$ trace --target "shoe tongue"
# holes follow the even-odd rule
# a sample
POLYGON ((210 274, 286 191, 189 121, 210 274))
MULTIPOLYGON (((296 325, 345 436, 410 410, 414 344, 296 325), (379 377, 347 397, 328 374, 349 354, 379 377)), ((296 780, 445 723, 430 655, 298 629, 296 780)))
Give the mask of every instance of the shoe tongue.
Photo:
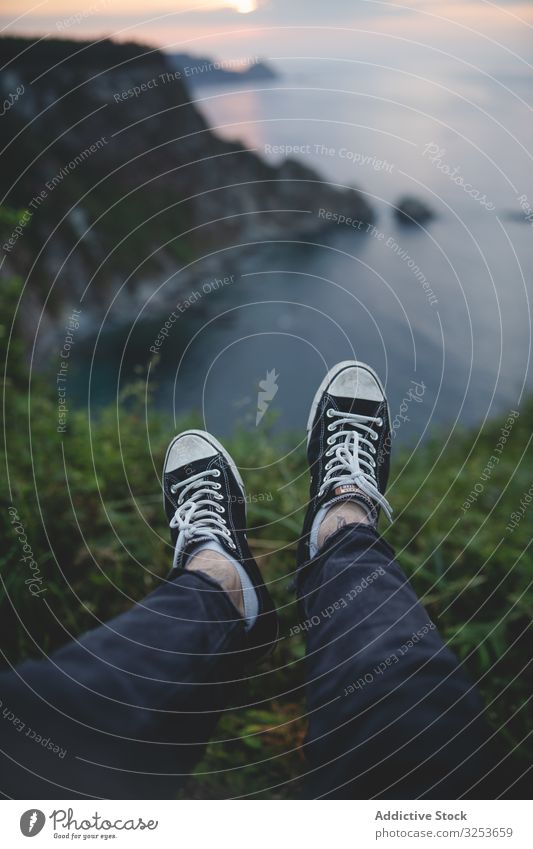
POLYGON ((212 542, 211 537, 198 535, 198 536, 191 540, 182 548, 178 551, 175 549, 174 555, 173 568, 185 568, 187 562, 190 556, 194 555, 194 550, 204 543, 212 542))

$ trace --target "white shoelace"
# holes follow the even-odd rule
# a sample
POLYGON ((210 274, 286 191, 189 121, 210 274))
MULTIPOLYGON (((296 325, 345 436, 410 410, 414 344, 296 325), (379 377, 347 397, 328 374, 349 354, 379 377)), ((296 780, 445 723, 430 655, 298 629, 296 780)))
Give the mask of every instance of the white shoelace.
POLYGON ((190 477, 180 483, 174 484, 170 490, 174 494, 181 490, 177 503, 177 509, 169 524, 173 528, 178 528, 178 536, 176 544, 176 555, 190 542, 195 539, 208 539, 216 542, 218 538, 223 538, 232 549, 237 549, 231 538, 226 520, 223 515, 225 511, 224 507, 216 502, 223 500, 223 496, 217 491, 221 489, 221 484, 209 479, 211 476, 219 478, 221 473, 218 469, 208 469, 190 477))
POLYGON ((328 488, 338 485, 354 484, 373 501, 380 505, 388 519, 392 522, 392 509, 388 502, 378 489, 374 456, 377 451, 371 443, 379 439, 373 425, 380 427, 383 423, 381 418, 337 411, 330 408, 326 411, 328 418, 337 418, 327 426, 331 434, 326 441, 330 447, 326 452, 326 456, 333 456, 325 465, 326 473, 319 491, 320 498, 328 488), (357 428, 357 430, 347 430, 346 425, 357 428), (343 425, 344 429, 338 430, 343 425))

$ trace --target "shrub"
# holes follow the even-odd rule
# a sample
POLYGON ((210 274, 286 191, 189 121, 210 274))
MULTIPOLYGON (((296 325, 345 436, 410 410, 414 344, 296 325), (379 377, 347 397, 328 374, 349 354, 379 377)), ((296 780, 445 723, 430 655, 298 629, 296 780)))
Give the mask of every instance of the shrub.
MULTIPOLYGON (((143 382, 128 388, 113 405, 89 416, 83 409, 68 412, 66 434, 58 433, 56 385, 40 376, 29 378, 18 333, 10 336, 11 320, 20 288, 13 280, 1 292, 0 352, 8 365, 4 382, 6 455, 1 477, 9 501, 0 514, 2 536, 0 616, 5 663, 51 651, 71 637, 125 610, 158 584, 158 577, 167 573, 171 556, 158 479, 172 423, 146 405, 143 382), (28 575, 13 528, 9 506, 17 511, 40 571, 47 604, 32 596, 25 581, 28 575)), ((530 656, 525 642, 531 620, 531 560, 525 555, 530 541, 530 517, 525 516, 511 533, 505 528, 530 485, 533 403, 525 402, 495 466, 486 478, 486 466, 501 436, 502 421, 492 421, 479 432, 455 432, 447 444, 437 435, 413 452, 405 451, 395 457, 389 492, 398 519, 386 533, 412 583, 446 640, 466 663, 487 702, 489 719, 525 760, 531 756, 525 707, 528 695, 524 670, 530 656), (462 509, 470 491, 483 479, 483 488, 467 509, 462 509)), ((249 684, 248 709, 225 714, 201 764, 182 795, 201 798, 254 795, 277 799, 297 796, 303 765, 299 747, 305 733, 303 670, 304 644, 299 636, 287 636, 298 618, 289 586, 307 486, 304 451, 296 450, 278 464, 279 446, 268 430, 257 434, 237 433, 227 446, 240 464, 264 467, 247 475, 248 493, 270 493, 273 498, 251 500, 249 507, 250 543, 270 584, 281 614, 283 638, 273 661, 266 662, 249 684)), ((199 425, 192 417, 184 426, 199 425)))

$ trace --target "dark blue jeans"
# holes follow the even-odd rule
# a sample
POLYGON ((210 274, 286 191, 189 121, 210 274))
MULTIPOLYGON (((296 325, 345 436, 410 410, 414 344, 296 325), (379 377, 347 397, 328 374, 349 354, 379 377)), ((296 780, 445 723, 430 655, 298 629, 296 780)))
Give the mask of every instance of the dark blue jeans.
POLYGON ((476 689, 441 638, 396 561, 390 547, 367 525, 347 527, 330 539, 328 549, 302 572, 299 599, 307 635, 307 699, 309 726, 306 750, 310 770, 308 786, 312 797, 361 798, 384 797, 402 799, 427 798, 454 799, 463 796, 485 798, 502 792, 509 782, 507 766, 500 761, 483 714, 484 709, 476 689))
MULTIPOLYGON (((242 661, 243 623, 227 596, 204 574, 183 572, 125 613, 40 661, 31 661, 0 675, 0 757, 3 795, 15 798, 172 798, 199 761, 219 716, 231 699, 235 705, 247 674, 242 661)), ((369 527, 358 525, 339 530, 314 562, 299 570, 297 586, 301 621, 292 629, 305 631, 307 642, 307 693, 309 728, 306 744, 308 795, 315 797, 453 798, 488 795, 487 777, 501 776, 501 766, 493 770, 495 762, 479 697, 416 598, 387 545, 369 527)))

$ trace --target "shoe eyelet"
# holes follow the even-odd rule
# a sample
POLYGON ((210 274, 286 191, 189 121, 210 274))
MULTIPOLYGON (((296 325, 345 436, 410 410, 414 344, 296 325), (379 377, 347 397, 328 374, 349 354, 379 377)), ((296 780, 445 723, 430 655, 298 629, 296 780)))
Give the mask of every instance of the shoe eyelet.
POLYGON ((225 512, 225 508, 220 505, 215 505, 217 512, 221 514, 225 512))
POLYGON ((325 453, 325 456, 330 456, 334 453, 332 449, 328 449, 325 453))
POLYGON ((176 494, 177 489, 177 485, 171 485, 170 490, 171 494, 176 494))
POLYGON ((380 428, 383 424, 383 419, 381 418, 379 418, 377 422, 377 424, 380 428))
POLYGON ((335 441, 335 437, 328 437, 327 440, 327 444, 331 446, 332 445, 333 445, 335 441))
POLYGON ((223 500, 223 496, 217 492, 215 493, 214 494, 214 498, 219 501, 221 501, 223 500))
POLYGON ((334 413, 333 409, 329 407, 326 413, 326 414, 328 418, 332 418, 334 413))
POLYGON ((214 483, 213 486, 218 490, 222 489, 221 488, 221 484, 217 483, 214 483))
POLYGON ((213 473, 216 478, 220 477, 220 470, 216 469, 215 469, 213 473))
POLYGON ((236 550, 237 547, 230 539, 229 543, 232 550, 236 550))
POLYGON ((373 431, 372 432, 372 438, 375 442, 378 438, 378 434, 373 431))
POLYGON ((330 432, 334 430, 336 425, 334 424, 336 423, 331 423, 331 424, 327 426, 327 430, 330 432))

